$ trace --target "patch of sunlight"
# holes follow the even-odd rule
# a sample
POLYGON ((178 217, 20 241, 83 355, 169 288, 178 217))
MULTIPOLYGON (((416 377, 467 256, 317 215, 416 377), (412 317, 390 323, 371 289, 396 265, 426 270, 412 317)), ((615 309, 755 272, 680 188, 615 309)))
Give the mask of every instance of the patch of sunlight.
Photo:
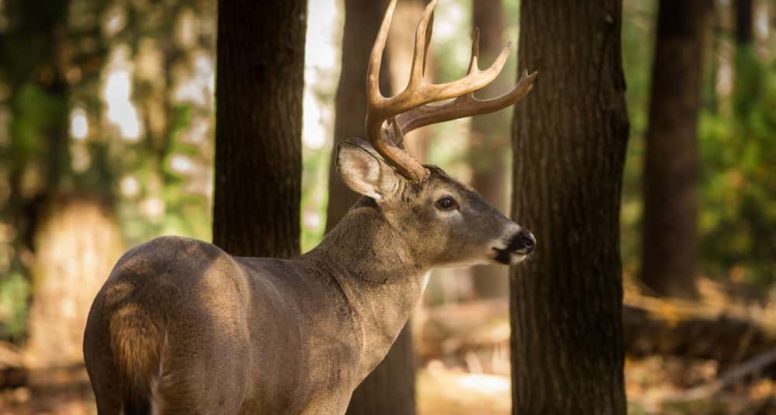
POLYGON ((126 197, 130 198, 136 196, 140 193, 140 183, 138 179, 134 176, 128 175, 120 179, 119 186, 122 194, 126 197))
POLYGON ((89 131, 88 121, 86 112, 83 108, 77 107, 71 112, 70 119, 70 131, 71 137, 77 141, 82 141, 86 139, 88 135, 89 131))
POLYGON ((314 211, 305 211, 303 214, 303 223, 306 228, 311 229, 316 229, 323 226, 323 219, 319 213, 314 211))
POLYGON ((452 48, 447 58, 452 60, 456 66, 463 67, 467 67, 470 56, 470 45, 463 39, 471 39, 470 30, 461 28, 470 28, 469 13, 459 2, 445 2, 445 4, 438 6, 435 10, 436 15, 434 21, 432 47, 434 43, 438 44, 451 43, 456 44, 456 47, 452 48))
POLYGON ((197 169, 197 167, 193 161, 188 157, 182 154, 176 154, 171 157, 170 162, 170 168, 174 171, 180 174, 190 174, 194 173, 197 169))
POLYGON ((137 110, 131 101, 132 91, 132 66, 129 60, 129 48, 125 44, 117 47, 111 52, 108 64, 106 68, 106 76, 102 93, 103 100, 107 108, 107 115, 108 121, 118 127, 121 138, 127 141, 137 142, 142 134, 142 127, 137 110))
POLYGON ((318 150, 323 148, 326 143, 333 122, 332 99, 335 91, 338 74, 336 70, 341 56, 338 47, 341 34, 338 22, 338 7, 335 0, 310 1, 306 39, 305 76, 303 131, 302 136, 304 145, 311 149, 318 150))
POLYGON ((327 130, 323 116, 323 109, 318 99, 307 90, 304 95, 303 128, 303 144, 308 148, 317 150, 322 148, 326 143, 326 138, 327 130))
POLYGON ((161 198, 157 197, 148 197, 140 202, 140 210, 143 215, 147 217, 152 219, 157 218, 155 219, 161 218, 165 211, 165 203, 161 198))
POLYGON ((104 35, 108 38, 110 38, 116 35, 125 27, 127 22, 124 6, 116 4, 108 9, 103 20, 102 29, 104 35))
POLYGON ((458 379, 458 384, 462 387, 471 390, 475 390, 482 393, 499 394, 508 393, 510 390, 510 383, 508 378, 490 375, 476 374, 468 374, 458 379))
POLYGON ((184 75, 182 81, 177 82, 173 96, 173 100, 178 103, 191 103, 197 106, 204 107, 211 107, 215 89, 215 66, 211 56, 203 51, 199 50, 193 53, 193 58, 192 72, 184 75))

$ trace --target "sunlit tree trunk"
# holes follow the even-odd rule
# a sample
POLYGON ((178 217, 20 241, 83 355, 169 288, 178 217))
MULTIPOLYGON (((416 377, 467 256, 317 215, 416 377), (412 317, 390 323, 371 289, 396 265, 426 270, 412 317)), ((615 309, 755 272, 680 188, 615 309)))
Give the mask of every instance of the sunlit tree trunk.
POLYGON ((692 298, 697 295, 696 283, 698 187, 698 148, 697 129, 698 113, 701 104, 702 70, 705 34, 707 30, 712 4, 710 0, 691 0, 679 1, 664 0, 660 2, 657 26, 657 38, 653 65, 649 122, 646 138, 646 150, 644 172, 644 209, 642 251, 641 281, 657 294, 692 298))
POLYGON ((300 250, 301 145, 303 80, 307 12, 305 0, 220 0, 218 8, 216 103, 216 140, 213 242, 234 255, 286 257, 297 255, 300 250))
MULTIPOLYGON (((27 324, 28 337, 27 350, 30 366, 44 368, 76 364, 82 360, 81 343, 88 307, 122 248, 121 237, 110 196, 94 196, 74 193, 65 189, 89 187, 89 193, 110 193, 103 187, 106 181, 96 165, 104 161, 101 154, 90 154, 91 178, 79 177, 71 166, 69 132, 70 95, 75 72, 79 81, 94 74, 94 69, 78 67, 83 57, 78 40, 83 40, 92 34, 82 25, 79 31, 70 31, 68 1, 19 0, 6 2, 6 13, 10 23, 2 42, 3 70, 11 89, 12 113, 10 167, 10 216, 17 235, 16 254, 30 278, 31 294, 27 324)), ((100 49, 93 44, 89 56, 97 55, 100 49)))
POLYGON ((30 310, 28 328, 30 336, 28 352, 34 367, 58 367, 82 363, 82 338, 90 305, 122 251, 123 245, 118 222, 113 213, 113 204, 107 199, 68 194, 54 197, 48 202, 46 211, 42 213, 34 241, 35 253, 35 264, 32 269, 33 299, 30 310))
MULTIPOLYGON (((469 141, 469 162, 473 170, 472 185, 484 198, 502 211, 506 210, 508 139, 508 111, 498 112, 472 117, 469 141)), ((504 45, 502 33, 504 28, 502 0, 473 0, 473 26, 480 29, 480 58, 484 66, 493 61, 504 45)), ((504 297, 508 295, 508 286, 507 271, 503 266, 487 265, 472 268, 473 286, 476 294, 482 297, 504 297)), ((481 96, 491 97, 504 92, 507 87, 506 77, 501 77, 477 94, 481 96)))
POLYGON ((622 292, 619 235, 620 192, 628 130, 620 46, 622 5, 620 0, 521 0, 518 69, 539 70, 537 85, 525 101, 516 107, 513 128, 513 219, 536 233, 537 245, 534 257, 513 268, 510 304, 512 335, 513 414, 625 414, 626 408, 623 379, 622 292))
MULTIPOLYGON (((335 143, 350 137, 360 137, 365 139, 364 122, 366 111, 366 77, 368 58, 388 2, 381 0, 377 2, 370 0, 345 0, 345 22, 342 44, 342 62, 340 78, 335 103, 335 120, 334 135, 335 143)), ((347 413, 351 415, 384 414, 411 414, 415 411, 414 388, 415 384, 414 355, 410 326, 407 325, 383 361, 354 392, 347 413)), ((329 200, 327 211, 327 232, 333 228, 357 199, 357 195, 345 187, 333 163, 330 167, 329 200)), ((388 56, 384 56, 381 71, 381 90, 386 96, 391 94, 388 56)))

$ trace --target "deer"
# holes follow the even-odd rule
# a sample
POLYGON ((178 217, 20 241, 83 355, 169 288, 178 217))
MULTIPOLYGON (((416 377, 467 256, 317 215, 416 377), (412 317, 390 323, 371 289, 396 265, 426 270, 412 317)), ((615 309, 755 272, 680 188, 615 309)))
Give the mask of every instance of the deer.
POLYGON ((362 195, 333 230, 311 251, 291 259, 234 257, 208 242, 173 236, 157 238, 129 250, 118 261, 92 304, 84 336, 84 358, 99 414, 344 414, 354 389, 382 361, 422 295, 430 268, 445 266, 467 266, 481 263, 518 264, 532 253, 537 242, 531 232, 506 217, 474 191, 434 166, 421 164, 404 149, 404 135, 410 131, 434 123, 495 111, 516 104, 530 92, 537 74, 523 72, 513 90, 495 98, 482 100, 472 95, 493 81, 504 67, 511 45, 506 46, 488 69, 478 67, 478 31, 473 33, 472 52, 467 74, 459 80, 438 84, 424 81, 424 69, 429 45, 435 0, 427 6, 417 26, 409 81, 405 90, 390 98, 384 97, 378 87, 381 60, 397 0, 390 1, 374 43, 367 71, 367 112, 365 128, 369 141, 356 138, 341 141, 335 152, 336 169, 347 187, 362 195))

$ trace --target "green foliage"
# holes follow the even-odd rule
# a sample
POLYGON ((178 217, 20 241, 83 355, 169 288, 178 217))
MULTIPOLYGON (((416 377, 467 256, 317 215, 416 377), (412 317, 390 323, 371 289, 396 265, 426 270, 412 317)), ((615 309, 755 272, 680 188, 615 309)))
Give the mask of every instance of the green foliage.
POLYGON ((14 114, 13 121, 11 125, 11 135, 10 152, 13 156, 13 161, 21 166, 28 161, 43 158, 48 149, 47 135, 57 130, 61 130, 63 117, 67 110, 67 102, 59 95, 52 95, 41 89, 39 85, 31 82, 27 82, 19 88, 12 102, 12 110, 14 114))
MULTIPOLYGON (((732 278, 766 285, 776 283, 776 181, 772 178, 776 155, 773 139, 776 134, 776 62, 765 64, 751 46, 734 46, 736 51, 732 64, 734 73, 734 92, 732 96, 718 93, 717 78, 721 60, 712 47, 733 42, 729 35, 721 34, 709 41, 710 51, 706 66, 708 87, 704 91, 704 105, 699 115, 698 136, 700 146, 699 261, 702 274, 715 278, 732 278)), ((644 145, 643 138, 647 127, 652 54, 654 50, 654 27, 657 9, 654 1, 624 0, 623 62, 628 84, 627 99, 631 124, 631 133, 624 176, 622 206, 622 253, 624 268, 627 273, 638 272, 640 256, 641 186, 644 145)))
POLYGON ((30 286, 29 282, 21 272, 12 272, 5 275, 0 278, 0 339, 19 339, 24 333, 26 326, 26 322, 30 292, 30 286))
POLYGON ((776 156, 773 138, 776 134, 776 64, 762 64, 751 47, 738 47, 734 64, 735 72, 732 114, 727 114, 706 110, 701 116, 699 132, 701 138, 702 164, 701 180, 703 199, 700 224, 701 239, 701 262, 706 273, 718 276, 729 274, 737 278, 762 283, 776 283, 776 183, 771 176, 776 156))
POLYGON ((641 218, 642 212, 641 189, 642 169, 644 157, 644 136, 647 128, 649 101, 649 91, 651 76, 651 64, 654 47, 654 23, 657 16, 657 3, 652 1, 625 0, 623 7, 625 15, 623 20, 622 43, 623 65, 627 83, 626 97, 630 124, 630 135, 627 152, 623 181, 621 208, 621 224, 622 228, 621 253, 625 272, 632 274, 638 272, 641 244, 641 218))
POLYGON ((328 193, 325 187, 328 182, 330 153, 326 151, 316 151, 304 148, 303 153, 303 175, 304 175, 301 204, 302 208, 301 215, 302 224, 301 247, 302 252, 306 252, 312 249, 320 242, 324 235, 326 219, 326 208, 328 193))

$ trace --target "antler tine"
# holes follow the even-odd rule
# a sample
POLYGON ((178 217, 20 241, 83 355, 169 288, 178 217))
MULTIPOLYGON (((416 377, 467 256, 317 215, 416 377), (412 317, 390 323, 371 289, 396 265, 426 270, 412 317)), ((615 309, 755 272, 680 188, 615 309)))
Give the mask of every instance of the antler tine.
POLYGON ((467 73, 467 75, 471 74, 478 69, 479 45, 480 37, 479 28, 475 27, 472 34, 472 48, 469 67, 467 73))
POLYGON ((423 70, 422 72, 424 76, 427 65, 428 57, 428 52, 433 32, 433 28, 435 16, 436 15, 432 12, 427 29, 426 33, 425 48, 425 52, 423 62, 423 70))
POLYGON ((367 73, 367 96, 369 103, 369 108, 386 100, 380 91, 379 82, 382 58, 396 4, 396 0, 392 0, 389 4, 380 27, 369 58, 367 73))
POLYGON ((430 172, 403 149, 403 137, 406 132, 429 124, 497 110, 513 104, 523 98, 531 90, 536 74, 524 73, 512 91, 499 97, 488 100, 478 100, 472 94, 488 85, 499 75, 507 60, 511 45, 507 45, 487 69, 481 71, 478 66, 479 44, 479 33, 476 29, 473 34, 472 55, 466 76, 458 80, 440 84, 427 84, 423 79, 433 23, 433 12, 438 0, 432 0, 426 8, 416 30, 413 59, 408 86, 392 98, 385 98, 379 91, 379 75, 382 56, 397 0, 391 0, 371 52, 367 77, 367 91, 368 103, 366 121, 367 134, 374 148, 405 177, 413 182, 424 181, 430 172), (431 103, 456 98, 452 101, 438 106, 431 103))
MULTIPOLYGON (((387 99, 381 93, 379 87, 379 76, 382 57, 396 4, 396 0, 392 0, 388 7, 375 41, 370 57, 367 74, 367 111, 365 125, 367 135, 375 149, 405 177, 414 182, 424 181, 429 175, 429 171, 401 148, 403 139, 401 131, 397 129, 392 117, 401 111, 394 108, 395 98, 387 99), (386 128, 385 121, 390 121, 390 128, 386 128)), ((425 57, 424 48, 421 47, 421 53, 416 52, 413 64, 413 68, 420 66, 420 78, 422 81, 422 72, 425 65, 425 57)), ((425 33, 425 25, 422 18, 418 32, 422 33, 420 38, 422 43, 428 43, 425 33), (422 25, 424 30, 419 29, 422 25)), ((430 13, 426 13, 426 17, 425 24, 430 20, 430 13)))
POLYGON ((432 0, 427 6, 420 20, 416 29, 414 50, 410 76, 407 88, 407 90, 412 90, 423 82, 423 78, 426 62, 426 56, 430 42, 430 36, 433 29, 433 12, 438 0, 432 0))
MULTIPOLYGON (((431 124, 474 115, 496 111, 516 103, 525 97, 533 87, 533 83, 538 73, 536 71, 530 74, 525 69, 513 90, 493 99, 481 100, 474 97, 473 92, 462 95, 450 102, 438 105, 426 104, 403 113, 396 117, 397 128, 404 134, 421 127, 431 124)), ((467 77, 478 72, 479 44, 479 29, 475 27, 472 36, 472 47, 470 61, 467 73, 467 77)), ((507 44, 498 57, 507 55, 511 44, 507 44)), ((495 62, 491 67, 495 66, 495 62)))
POLYGON ((432 104, 427 104, 396 116, 397 127, 405 134, 418 128, 432 124, 475 115, 494 112, 515 104, 524 98, 531 90, 538 74, 537 70, 530 74, 525 69, 513 90, 495 98, 483 100, 478 99, 471 94, 464 95, 448 103, 436 105, 432 104))

